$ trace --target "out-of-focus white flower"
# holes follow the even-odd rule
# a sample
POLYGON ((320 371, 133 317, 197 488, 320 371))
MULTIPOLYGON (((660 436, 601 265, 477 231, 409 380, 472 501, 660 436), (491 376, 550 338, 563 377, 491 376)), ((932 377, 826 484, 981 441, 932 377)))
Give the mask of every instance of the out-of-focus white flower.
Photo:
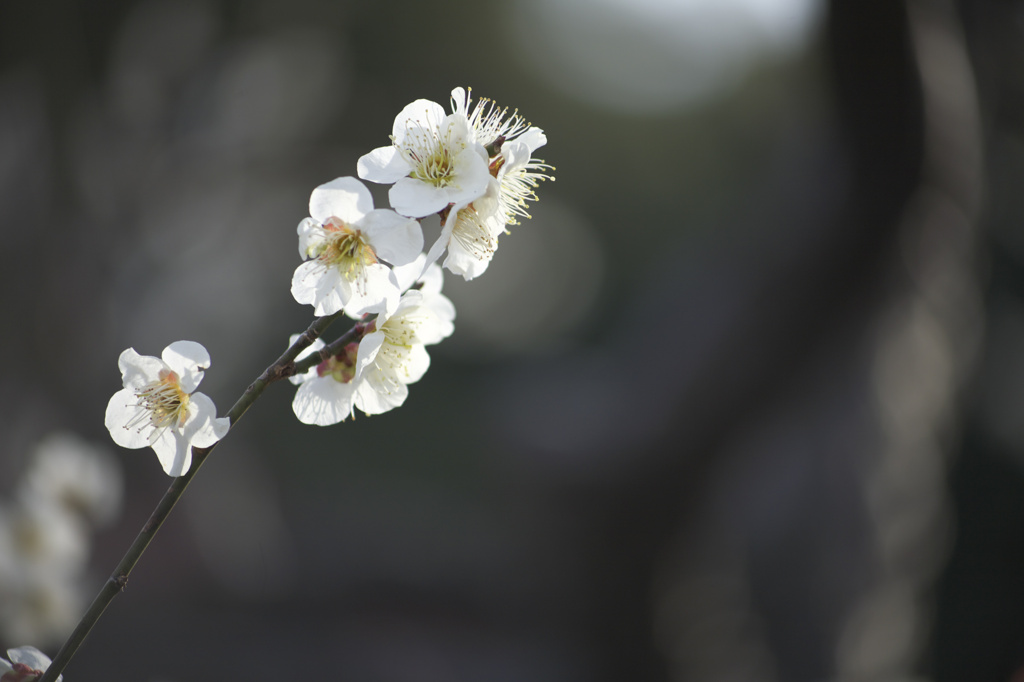
POLYGON ((122 494, 122 483, 120 469, 109 453, 96 447, 72 434, 50 434, 38 444, 31 458, 23 482, 17 487, 22 500, 49 501, 71 515, 96 526, 110 522, 119 511, 122 494))
POLYGON ((320 316, 333 314, 343 309, 352 317, 384 310, 389 303, 393 306, 399 295, 398 286, 389 268, 380 259, 393 266, 407 264, 421 251, 423 244, 422 231, 417 221, 403 217, 388 209, 374 209, 371 193, 354 177, 342 177, 317 187, 310 196, 310 216, 298 225, 300 255, 311 259, 299 266, 294 273, 291 290, 298 303, 315 305, 315 314, 320 316))
POLYGON ((7 641, 29 641, 59 644, 71 633, 83 612, 85 600, 85 591, 78 577, 50 575, 44 571, 22 575, 20 580, 0 586, 0 639, 7 641))
POLYGON ((117 444, 130 449, 152 446, 166 474, 179 477, 190 469, 191 462, 191 446, 210 447, 225 435, 230 427, 229 418, 216 418, 216 408, 212 400, 204 394, 195 391, 210 363, 209 354, 201 344, 190 341, 179 341, 166 346, 160 358, 139 355, 133 348, 126 349, 119 358, 124 388, 113 395, 106 409, 105 424, 117 444))
POLYGON ((0 508, 0 554, 3 558, 0 562, 0 576, 18 583, 25 574, 43 574, 62 577, 74 575, 84 567, 88 554, 87 541, 81 521, 44 499, 28 499, 9 508, 0 508))
POLYGON ((357 167, 359 177, 374 182, 394 185, 389 191, 389 199, 393 208, 403 215, 418 218, 438 212, 452 204, 465 204, 484 194, 490 177, 487 151, 476 141, 468 119, 464 113, 447 114, 438 103, 421 99, 406 106, 395 119, 391 137, 392 145, 378 148, 360 158, 357 167))
MULTIPOLYGON (((51 663, 51 659, 33 646, 22 646, 17 648, 7 650, 8 660, 0 658, 0 682, 32 682, 40 677, 44 673, 51 663)), ((57 682, 62 682, 62 675, 57 678, 57 682)))

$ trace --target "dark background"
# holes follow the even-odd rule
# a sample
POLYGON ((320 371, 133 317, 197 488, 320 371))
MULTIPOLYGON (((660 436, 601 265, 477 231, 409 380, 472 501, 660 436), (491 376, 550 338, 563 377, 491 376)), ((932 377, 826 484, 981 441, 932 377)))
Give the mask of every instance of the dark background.
MULTIPOLYGON (((526 222, 504 237, 491 269, 477 282, 446 281, 459 313, 454 337, 431 351, 433 366, 397 412, 322 429, 303 426, 290 414, 291 386, 274 385, 221 445, 65 674, 68 680, 570 680, 603 681, 1022 680, 1024 660, 1024 230, 1024 2, 852 0, 759 3, 803 19, 775 24, 740 4, 575 2, 268 2, 162 0, 90 3, 49 1, 0 4, 0 281, 3 293, 0 475, 13 482, 32 443, 56 429, 108 444, 102 409, 119 384, 115 359, 126 346, 152 356, 178 338, 202 342, 214 358, 202 388, 224 410, 312 317, 288 295, 297 258, 295 229, 314 186, 354 171, 357 157, 386 142, 396 112, 415 98, 446 102, 457 84, 516 109, 548 133, 540 156, 558 168, 526 222)), ((119 523, 96 538, 92 590, 107 576, 168 483, 149 451, 122 451, 128 497, 119 523)), ((32 642, 52 654, 60 642, 32 642)))

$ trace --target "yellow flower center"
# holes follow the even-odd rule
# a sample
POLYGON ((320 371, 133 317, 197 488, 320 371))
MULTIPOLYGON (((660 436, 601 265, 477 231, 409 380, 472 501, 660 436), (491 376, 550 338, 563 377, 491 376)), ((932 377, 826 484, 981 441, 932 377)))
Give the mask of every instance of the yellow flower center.
POLYGON ((336 217, 331 217, 323 225, 327 237, 315 256, 325 265, 337 267, 346 279, 353 281, 358 279, 365 267, 378 262, 375 252, 359 229, 354 229, 336 217))
MULTIPOLYGON (((455 171, 455 153, 450 126, 442 134, 436 130, 417 126, 407 130, 403 146, 395 145, 398 151, 413 168, 409 176, 437 187, 445 187, 452 182, 455 171)), ((459 150, 465 145, 461 143, 459 150)))
POLYGON ((126 428, 132 428, 141 424, 143 428, 150 427, 154 430, 149 439, 154 443, 165 428, 174 425, 183 426, 187 418, 190 395, 181 388, 179 376, 168 368, 159 371, 158 379, 147 384, 134 392, 138 401, 135 406, 141 408, 136 416, 126 424, 126 428))

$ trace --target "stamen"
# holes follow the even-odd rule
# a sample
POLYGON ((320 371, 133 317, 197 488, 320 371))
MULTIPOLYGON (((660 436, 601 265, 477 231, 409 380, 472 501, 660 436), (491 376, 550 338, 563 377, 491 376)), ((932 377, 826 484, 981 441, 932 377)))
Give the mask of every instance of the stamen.
POLYGON ((550 165, 539 160, 529 162, 521 166, 507 171, 500 182, 499 202, 502 211, 505 215, 506 224, 513 225, 519 224, 518 217, 529 219, 531 215, 527 211, 527 201, 533 202, 538 200, 535 190, 543 180, 555 180, 546 171, 555 170, 550 165))
POLYGON ((492 236, 483 220, 471 205, 458 212, 452 232, 452 238, 466 251, 479 260, 491 257, 497 248, 497 238, 492 236))
POLYGON ((179 376, 174 372, 165 368, 159 372, 159 378, 137 390, 135 394, 138 401, 133 407, 140 408, 133 418, 127 422, 124 428, 129 429, 138 426, 139 433, 147 427, 153 429, 149 437, 150 444, 155 443, 169 426, 182 427, 188 415, 189 394, 181 389, 179 376))
POLYGON ((460 144, 458 150, 453 143, 451 126, 446 126, 443 132, 431 127, 424 127, 420 122, 410 119, 406 124, 406 133, 401 147, 394 141, 396 149, 412 167, 411 177, 439 187, 446 187, 452 182, 455 169, 455 155, 465 144, 460 144))
POLYGON ((326 267, 337 267, 344 277, 351 282, 364 279, 364 267, 378 262, 375 252, 368 243, 360 230, 352 228, 336 217, 331 217, 324 223, 325 241, 320 245, 316 257, 326 267))

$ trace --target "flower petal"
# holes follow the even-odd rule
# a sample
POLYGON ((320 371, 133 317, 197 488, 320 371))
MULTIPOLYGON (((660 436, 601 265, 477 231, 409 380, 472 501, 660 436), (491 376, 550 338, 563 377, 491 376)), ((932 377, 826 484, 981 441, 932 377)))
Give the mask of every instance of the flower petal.
POLYGON ((421 253, 423 246, 423 238, 422 229, 418 221, 398 215, 395 211, 387 209, 377 209, 372 211, 360 222, 359 227, 365 234, 378 257, 394 266, 403 265, 412 261, 421 253))
POLYGON ((435 131, 439 130, 447 116, 445 110, 437 103, 423 99, 419 99, 407 105, 395 118, 392 131, 393 139, 398 146, 402 146, 408 134, 415 135, 422 134, 421 129, 435 131))
POLYGON ((399 178, 408 176, 413 169, 393 145, 378 148, 363 156, 357 161, 357 173, 360 178, 377 183, 388 184, 396 182, 399 178))
POLYGON ((373 209, 373 201, 369 190, 357 179, 350 176, 337 178, 314 189, 311 195, 309 206, 310 216, 322 223, 326 222, 330 217, 336 217, 349 224, 357 222, 373 209))
POLYGON ((152 447, 165 473, 175 477, 181 476, 189 470, 191 463, 191 448, 187 439, 175 428, 165 428, 160 434, 156 441, 152 443, 152 447))
POLYGON ((297 233, 299 237, 299 244, 298 249, 301 258, 306 259, 313 257, 311 251, 323 244, 326 240, 326 235, 325 231, 320 223, 311 217, 307 217, 302 220, 297 227, 297 233))
POLYGON ((211 446, 225 436, 230 428, 230 420, 226 417, 216 418, 216 407, 211 398, 202 393, 195 393, 191 395, 189 416, 182 430, 185 437, 192 446, 204 448, 211 446))
POLYGON ((342 383, 329 377, 318 377, 299 386, 292 404, 293 412, 302 423, 323 426, 332 425, 343 421, 352 414, 354 387, 353 382, 342 383))
POLYGON ((402 368, 403 370, 399 375, 400 380, 406 384, 414 383, 420 380, 430 366, 430 357, 424 346, 420 344, 414 344, 410 347, 407 359, 402 368))
POLYGON ((106 409, 104 422, 114 442, 124 448, 135 449, 149 446, 149 416, 145 415, 139 426, 128 426, 132 421, 146 411, 138 406, 138 398, 133 388, 125 388, 115 393, 109 401, 106 409))
POLYGON ((211 362, 208 351, 201 344, 191 341, 177 341, 167 346, 162 353, 162 358, 169 368, 178 374, 182 389, 187 393, 193 392, 203 378, 203 371, 210 366, 211 362))
POLYGON ((356 386, 355 395, 355 406, 368 415, 380 414, 388 411, 403 404, 408 395, 408 387, 403 383, 392 384, 384 380, 380 372, 375 370, 368 374, 365 381, 361 382, 356 386))
POLYGON ((349 317, 358 318, 367 313, 380 313, 395 307, 400 296, 397 279, 391 269, 381 264, 371 264, 364 267, 360 278, 355 282, 350 282, 343 277, 339 278, 338 285, 341 290, 341 299, 344 303, 345 312, 349 317))
POLYGON ((167 367, 160 359, 150 356, 141 356, 132 348, 128 348, 119 355, 118 365, 122 374, 124 387, 139 388, 159 378, 159 372, 167 367))
POLYGON ((411 177, 404 177, 397 180, 389 191, 389 200, 393 209, 402 215, 414 218, 421 218, 437 212, 448 206, 450 202, 448 190, 444 187, 438 187, 411 177))

